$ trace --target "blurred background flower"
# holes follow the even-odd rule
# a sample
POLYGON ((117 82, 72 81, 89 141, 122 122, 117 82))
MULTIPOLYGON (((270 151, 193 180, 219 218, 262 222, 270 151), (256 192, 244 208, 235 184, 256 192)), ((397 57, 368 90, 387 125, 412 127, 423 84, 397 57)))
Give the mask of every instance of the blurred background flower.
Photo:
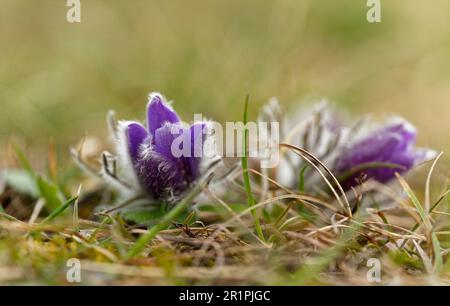
POLYGON ((401 118, 396 119, 382 127, 366 133, 365 137, 345 146, 338 159, 334 171, 341 179, 341 183, 345 189, 349 189, 354 186, 361 184, 362 175, 367 179, 373 179, 382 183, 386 183, 395 178, 395 173, 401 174, 410 170, 421 163, 431 160, 437 156, 436 152, 430 149, 420 149, 415 147, 417 135, 417 131, 413 125, 401 118))

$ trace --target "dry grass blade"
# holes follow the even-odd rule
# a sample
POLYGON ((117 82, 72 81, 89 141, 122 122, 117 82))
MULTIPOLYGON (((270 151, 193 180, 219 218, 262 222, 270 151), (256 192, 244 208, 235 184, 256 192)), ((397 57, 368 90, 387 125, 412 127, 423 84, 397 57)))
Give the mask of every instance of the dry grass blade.
POLYGON ((425 211, 430 211, 431 199, 430 191, 431 189, 431 178, 438 161, 442 157, 443 153, 442 151, 434 160, 430 169, 428 173, 426 181, 425 194, 425 201, 424 203, 425 211))
POLYGON ((412 241, 417 250, 426 270, 428 274, 431 274, 433 270, 433 265, 431 260, 429 257, 417 241, 413 240, 412 241))
POLYGON ((340 205, 347 211, 348 216, 352 217, 352 213, 350 205, 345 192, 338 180, 330 170, 317 158, 314 155, 303 149, 292 145, 283 143, 279 145, 282 147, 286 147, 291 149, 302 157, 315 168, 318 172, 323 178, 332 191, 340 205), (340 197, 335 190, 333 186, 319 168, 314 162, 319 164, 330 176, 334 181, 337 187, 340 191, 345 202, 345 205, 342 201, 340 197), (310 158, 315 161, 313 162, 309 159, 310 158))
POLYGON ((45 205, 45 200, 41 199, 39 199, 36 203, 33 209, 32 215, 31 216, 28 222, 30 224, 35 223, 35 222, 39 216, 40 213, 45 205))
POLYGON ((274 203, 283 199, 296 199, 301 201, 309 205, 313 208, 318 208, 318 207, 310 203, 310 201, 314 202, 315 198, 307 196, 292 194, 288 194, 290 195, 283 195, 271 198, 271 199, 266 200, 246 209, 239 214, 228 220, 223 225, 227 226, 231 224, 236 221, 237 221, 237 218, 240 218, 245 215, 251 213, 251 211, 257 208, 263 207, 269 204, 274 203))
POLYGON ((425 211, 420 202, 411 188, 404 178, 397 173, 396 174, 397 178, 405 192, 408 196, 415 207, 423 223, 426 227, 428 231, 430 231, 432 227, 431 223, 429 219, 429 216, 425 211))

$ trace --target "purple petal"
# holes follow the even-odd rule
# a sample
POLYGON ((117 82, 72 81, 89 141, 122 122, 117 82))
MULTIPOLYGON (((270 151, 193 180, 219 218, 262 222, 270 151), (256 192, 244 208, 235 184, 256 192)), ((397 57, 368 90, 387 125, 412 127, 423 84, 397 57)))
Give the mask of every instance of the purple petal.
MULTIPOLYGON (((397 167, 382 167, 382 166, 372 169, 368 169, 363 171, 367 176, 368 178, 372 178, 380 182, 387 182, 395 177, 395 172, 402 173, 412 168, 415 164, 416 156, 414 152, 408 151, 400 152, 392 156, 387 162, 393 166, 395 165, 397 167)), ((357 177, 354 177, 353 182, 354 184, 354 179, 357 177)))
POLYGON ((175 111, 170 108, 165 101, 163 96, 159 94, 155 93, 150 95, 150 99, 149 103, 147 107, 147 121, 149 133, 154 136, 156 130, 161 127, 167 122, 172 123, 177 123, 181 121, 175 111))
POLYGON ((364 163, 379 161, 384 161, 390 158, 392 152, 399 144, 401 140, 398 136, 399 135, 391 134, 384 135, 380 134, 372 135, 368 138, 347 149, 342 155, 338 167, 338 171, 342 171, 364 163))
POLYGON ((203 132, 206 127, 206 123, 198 123, 194 124, 190 127, 191 145, 191 157, 188 158, 189 166, 191 169, 192 176, 196 178, 199 176, 199 166, 201 159, 203 155, 203 146, 206 136, 203 132))
POLYGON ((206 126, 204 123, 192 125, 188 130, 180 125, 172 124, 166 124, 162 127, 156 130, 154 141, 154 150, 173 162, 178 167, 180 171, 186 178, 190 182, 194 181, 199 175, 199 166, 201 158, 203 154, 203 145, 205 138, 203 130, 206 126), (179 137, 182 137, 179 145, 183 155, 180 157, 175 157, 172 151, 172 145, 174 140, 179 137), (186 144, 190 146, 186 148, 182 146, 186 144))
MULTIPOLYGON (((180 124, 172 124, 166 123, 164 126, 156 130, 155 135, 154 150, 163 156, 173 164, 177 169, 180 175, 186 182, 191 183, 195 178, 193 175, 192 170, 188 162, 189 157, 185 156, 184 146, 183 148, 184 143, 188 143, 190 145, 189 135, 189 130, 180 124), (175 146, 176 149, 181 151, 182 156, 176 156, 172 150, 172 146, 177 139, 175 146)), ((185 149, 188 150, 189 148, 185 149)))
POLYGON ((128 147, 131 158, 133 162, 134 163, 137 159, 139 155, 140 147, 149 135, 145 128, 140 124, 138 123, 132 123, 127 126, 126 130, 126 134, 128 142, 128 147))
POLYGON ((191 139, 191 157, 202 157, 203 153, 203 144, 205 140, 206 136, 204 132, 205 127, 206 129, 206 124, 204 123, 197 123, 190 126, 189 131, 191 139))
POLYGON ((179 124, 174 124, 166 123, 155 131, 154 144, 154 150, 162 155, 167 158, 173 160, 180 158, 174 156, 172 152, 172 145, 174 140, 178 137, 185 137, 186 128, 185 128, 179 124))
POLYGON ((204 136, 203 132, 204 124, 196 124, 187 129, 178 124, 165 124, 164 126, 156 130, 154 141, 154 150, 173 162, 179 169, 189 182, 191 182, 197 178, 199 173, 199 165, 201 157, 203 153, 203 146, 204 136), (172 151, 172 144, 177 137, 181 137, 178 149, 182 151, 182 157, 175 157, 172 151), (186 143, 189 147, 185 148, 186 143))
POLYGON ((382 131, 381 133, 392 133, 401 136, 402 141, 401 144, 400 148, 403 149, 411 145, 414 145, 416 141, 416 137, 417 133, 415 127, 410 123, 400 118, 397 123, 394 123, 389 126, 382 131))

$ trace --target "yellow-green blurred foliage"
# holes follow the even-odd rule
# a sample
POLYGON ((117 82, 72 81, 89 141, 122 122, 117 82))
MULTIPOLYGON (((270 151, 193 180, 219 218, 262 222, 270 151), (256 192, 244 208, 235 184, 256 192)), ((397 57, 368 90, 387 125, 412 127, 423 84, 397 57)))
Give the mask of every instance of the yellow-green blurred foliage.
POLYGON ((107 109, 115 109, 120 117, 143 119, 147 93, 151 91, 160 91, 175 102, 175 107, 186 120, 191 120, 193 111, 221 121, 241 119, 244 95, 251 94, 253 117, 261 105, 274 95, 287 107, 299 101, 309 101, 325 97, 357 114, 372 112, 382 116, 397 113, 406 117, 420 128, 420 144, 444 150, 450 146, 450 4, 447 0, 420 1, 398 0, 382 0, 382 23, 371 24, 366 21, 366 0, 167 0, 161 1, 127 0, 82 0, 82 23, 70 25, 65 18, 67 9, 65 0, 0 0, 0 142, 3 146, 9 138, 16 138, 32 147, 44 147, 52 138, 63 155, 68 145, 75 143, 86 133, 102 136, 106 134, 104 118, 107 109))

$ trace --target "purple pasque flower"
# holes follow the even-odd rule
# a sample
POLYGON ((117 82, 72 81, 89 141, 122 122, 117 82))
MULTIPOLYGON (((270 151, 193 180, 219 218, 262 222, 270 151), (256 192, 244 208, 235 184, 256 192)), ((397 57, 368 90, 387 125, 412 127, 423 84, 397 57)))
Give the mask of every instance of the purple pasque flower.
POLYGON ((183 194, 200 176, 200 165, 206 125, 202 123, 197 123, 190 126, 184 126, 177 114, 169 105, 163 96, 157 93, 151 93, 147 109, 147 125, 145 126, 137 122, 128 122, 122 123, 122 133, 125 137, 119 145, 126 148, 122 153, 126 155, 136 179, 142 191, 155 200, 170 201, 183 194), (188 153, 181 155, 176 152, 188 153))
POLYGON ((399 118, 397 120, 383 127, 373 131, 361 139, 343 149, 337 161, 336 167, 334 170, 340 180, 343 187, 347 189, 359 184, 361 179, 373 179, 377 181, 385 183, 394 178, 396 172, 401 173, 408 171, 418 164, 433 156, 434 151, 416 148, 416 129, 412 124, 403 119, 399 118))

